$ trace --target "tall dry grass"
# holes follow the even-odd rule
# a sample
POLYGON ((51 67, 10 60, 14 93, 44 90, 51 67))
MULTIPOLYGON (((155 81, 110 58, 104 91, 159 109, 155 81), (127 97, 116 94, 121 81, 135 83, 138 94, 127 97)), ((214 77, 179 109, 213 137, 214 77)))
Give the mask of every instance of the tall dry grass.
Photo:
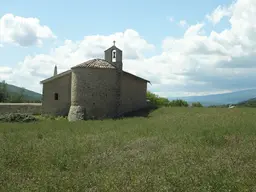
POLYGON ((187 108, 160 108, 150 114, 148 118, 137 117, 118 120, 92 121, 69 123, 65 120, 44 120, 37 123, 21 124, 10 123, 0 124, 0 191, 102 191, 180 191, 219 191, 256 191, 256 109, 249 109, 187 108))

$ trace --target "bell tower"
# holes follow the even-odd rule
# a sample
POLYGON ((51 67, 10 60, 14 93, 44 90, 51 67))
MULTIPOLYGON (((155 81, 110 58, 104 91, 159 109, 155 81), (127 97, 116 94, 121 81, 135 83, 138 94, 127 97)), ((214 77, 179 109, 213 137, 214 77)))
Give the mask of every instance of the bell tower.
POLYGON ((118 48, 115 46, 115 41, 113 41, 113 46, 106 50, 105 51, 105 60, 110 63, 117 68, 117 69, 122 71, 123 64, 122 63, 122 51, 118 48))
POLYGON ((122 60, 122 51, 115 46, 115 41, 113 41, 114 45, 105 51, 105 60, 111 64, 116 68, 116 99, 115 112, 115 116, 117 117, 121 115, 121 93, 122 75, 122 69, 123 65, 122 60))

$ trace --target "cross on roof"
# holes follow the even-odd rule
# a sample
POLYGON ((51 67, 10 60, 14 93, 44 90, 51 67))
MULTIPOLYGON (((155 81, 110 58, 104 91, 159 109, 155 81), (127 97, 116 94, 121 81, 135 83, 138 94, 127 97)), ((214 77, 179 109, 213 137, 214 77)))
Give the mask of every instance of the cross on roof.
POLYGON ((113 42, 113 43, 115 47, 115 41, 116 43, 115 39, 113 42))

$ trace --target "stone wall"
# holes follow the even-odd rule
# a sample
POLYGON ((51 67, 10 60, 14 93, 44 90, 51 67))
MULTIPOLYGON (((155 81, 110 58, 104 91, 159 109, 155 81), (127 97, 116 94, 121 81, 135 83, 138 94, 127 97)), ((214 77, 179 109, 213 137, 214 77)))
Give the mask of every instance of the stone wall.
POLYGON ((0 103, 0 114, 15 113, 24 113, 38 115, 36 114, 41 114, 42 110, 42 104, 40 103, 0 103))
POLYGON ((124 113, 138 110, 147 106, 146 96, 147 90, 147 82, 137 78, 131 75, 124 73, 122 77, 121 94, 121 113, 124 113))
MULTIPOLYGON (((72 84, 71 88, 72 88, 71 102, 72 110, 76 106, 82 107, 79 111, 83 110, 84 116, 87 118, 91 118, 96 117, 98 118, 111 117, 115 115, 116 97, 116 70, 112 69, 90 68, 75 68, 72 72, 72 84)), ((70 120, 71 118, 72 111, 70 111, 70 120)))
POLYGON ((122 73, 122 68, 117 68, 116 71, 116 99, 115 103, 116 101, 116 107, 115 105, 116 110, 115 115, 118 116, 122 114, 121 107, 121 95, 122 81, 123 71, 122 73))
POLYGON ((42 106, 43 114, 55 115, 58 116, 67 116, 69 111, 71 98, 71 72, 50 81, 43 84, 43 91, 42 106), (55 94, 59 95, 58 96, 57 101, 55 98, 55 94))

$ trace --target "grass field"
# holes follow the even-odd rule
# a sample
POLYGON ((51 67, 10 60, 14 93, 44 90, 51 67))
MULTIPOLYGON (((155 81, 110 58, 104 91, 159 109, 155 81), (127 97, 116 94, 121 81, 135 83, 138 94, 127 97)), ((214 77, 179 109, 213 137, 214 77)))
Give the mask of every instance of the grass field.
POLYGON ((65 120, 45 120, 37 123, 21 124, 0 124, 0 191, 6 192, 16 191, 106 191, 132 191, 136 192, 143 191, 204 191, 214 191, 218 192, 225 191, 256 191, 256 109, 237 108, 233 109, 209 108, 161 108, 151 113, 148 118, 138 117, 116 120, 93 121, 69 123, 65 120))

